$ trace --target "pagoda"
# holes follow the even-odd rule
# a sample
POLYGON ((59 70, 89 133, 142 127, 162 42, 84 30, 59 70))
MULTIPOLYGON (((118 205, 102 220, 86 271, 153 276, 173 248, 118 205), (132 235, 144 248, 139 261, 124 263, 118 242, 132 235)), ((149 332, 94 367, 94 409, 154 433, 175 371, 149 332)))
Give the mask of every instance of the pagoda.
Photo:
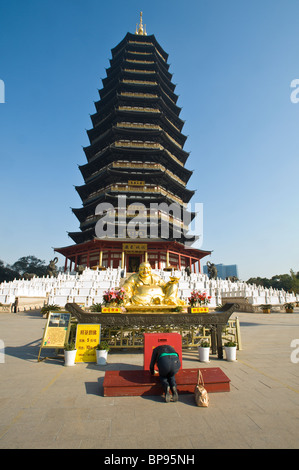
POLYGON ((141 262, 147 261, 156 269, 178 269, 190 267, 191 271, 200 271, 200 260, 212 252, 191 248, 189 244, 195 241, 188 236, 188 224, 196 215, 188 210, 188 204, 195 192, 186 187, 192 172, 184 166, 189 155, 183 148, 187 137, 181 133, 184 123, 179 117, 181 109, 177 104, 178 99, 169 69, 168 55, 159 44, 154 35, 147 35, 141 13, 135 34, 127 33, 125 37, 112 51, 112 58, 103 81, 103 88, 99 92, 100 99, 95 104, 96 112, 91 116, 92 128, 87 131, 90 144, 84 148, 87 163, 78 167, 85 182, 76 189, 82 201, 82 207, 72 209, 80 224, 80 231, 68 233, 75 244, 54 250, 65 256, 65 268, 76 269, 78 265, 101 269, 121 267, 129 272, 135 272, 141 262))

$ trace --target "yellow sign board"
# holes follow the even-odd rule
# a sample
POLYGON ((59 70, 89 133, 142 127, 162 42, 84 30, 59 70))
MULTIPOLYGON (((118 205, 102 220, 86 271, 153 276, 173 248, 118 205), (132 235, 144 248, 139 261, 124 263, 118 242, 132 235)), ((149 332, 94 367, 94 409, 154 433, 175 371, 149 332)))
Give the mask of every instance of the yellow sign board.
POLYGON ((49 312, 48 318, 44 332, 42 341, 38 356, 38 362, 40 359, 40 353, 42 348, 50 348, 59 349, 64 348, 64 344, 68 341, 70 329, 71 314, 67 312, 49 312))
POLYGON ((100 341, 100 324, 78 324, 76 334, 76 347, 77 351, 75 361, 76 363, 81 362, 96 362, 96 348, 100 341))
POLYGON ((145 185, 145 181, 135 180, 129 180, 128 183, 128 185, 133 186, 143 186, 145 185))
POLYGON ((120 307, 102 307, 101 310, 102 313, 122 313, 122 308, 120 307))
POLYGON ((209 312, 209 308, 207 307, 191 307, 191 313, 207 313, 209 312))
POLYGON ((143 243, 123 243, 123 251, 125 251, 127 253, 132 252, 134 253, 139 252, 143 252, 147 251, 147 244, 143 243))

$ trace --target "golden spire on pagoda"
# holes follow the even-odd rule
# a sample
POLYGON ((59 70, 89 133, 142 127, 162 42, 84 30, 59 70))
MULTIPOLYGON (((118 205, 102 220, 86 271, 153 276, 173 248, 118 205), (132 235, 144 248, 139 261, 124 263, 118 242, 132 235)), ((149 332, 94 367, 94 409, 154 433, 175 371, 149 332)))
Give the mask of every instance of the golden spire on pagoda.
POLYGON ((143 26, 142 14, 144 13, 140 12, 140 20, 139 27, 136 23, 136 29, 135 34, 140 35, 147 35, 146 30, 146 25, 143 26))

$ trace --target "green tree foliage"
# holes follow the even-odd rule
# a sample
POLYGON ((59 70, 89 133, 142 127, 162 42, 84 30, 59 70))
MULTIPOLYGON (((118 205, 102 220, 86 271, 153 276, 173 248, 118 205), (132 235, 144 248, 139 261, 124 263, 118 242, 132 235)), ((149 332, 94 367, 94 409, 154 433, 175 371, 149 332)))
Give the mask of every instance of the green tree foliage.
POLYGON ((299 272, 295 273, 292 269, 290 272, 291 273, 292 281, 293 282, 292 287, 295 293, 299 293, 299 272))
POLYGON ((12 265, 5 264, 1 259, 0 262, 0 283, 4 281, 10 282, 15 279, 19 279, 23 277, 24 273, 29 273, 34 274, 39 277, 47 274, 47 266, 44 261, 43 261, 31 255, 29 256, 22 257, 12 265))
POLYGON ((12 265, 12 269, 18 272, 22 275, 25 273, 31 273, 36 275, 37 276, 42 276, 47 274, 47 266, 44 261, 41 260, 32 255, 22 257, 12 265))
POLYGON ((277 289, 282 289, 288 292, 293 292, 299 294, 299 272, 295 273, 292 269, 289 274, 274 275, 271 279, 258 277, 248 279, 247 283, 251 284, 255 284, 258 286, 262 286, 266 288, 270 288, 271 287, 277 289))
POLYGON ((14 280, 16 278, 17 280, 20 276, 18 272, 12 269, 9 265, 5 265, 3 261, 1 259, 0 262, 0 283, 4 281, 8 281, 7 282, 14 280))

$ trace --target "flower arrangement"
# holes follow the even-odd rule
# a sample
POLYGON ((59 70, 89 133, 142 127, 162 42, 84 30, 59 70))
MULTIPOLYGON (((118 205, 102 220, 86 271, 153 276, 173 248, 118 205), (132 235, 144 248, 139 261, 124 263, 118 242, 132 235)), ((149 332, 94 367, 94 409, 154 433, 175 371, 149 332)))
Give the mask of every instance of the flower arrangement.
POLYGON ((113 304, 122 305, 124 301, 125 293, 125 289, 121 288, 117 290, 113 289, 110 289, 104 293, 103 297, 104 299, 105 304, 113 304))
POLYGON ((200 306, 209 304, 211 300, 211 296, 207 296, 207 295, 205 292, 201 294, 199 291, 195 290, 194 289, 191 293, 190 297, 188 298, 189 304, 193 307, 197 305, 201 305, 200 306))

